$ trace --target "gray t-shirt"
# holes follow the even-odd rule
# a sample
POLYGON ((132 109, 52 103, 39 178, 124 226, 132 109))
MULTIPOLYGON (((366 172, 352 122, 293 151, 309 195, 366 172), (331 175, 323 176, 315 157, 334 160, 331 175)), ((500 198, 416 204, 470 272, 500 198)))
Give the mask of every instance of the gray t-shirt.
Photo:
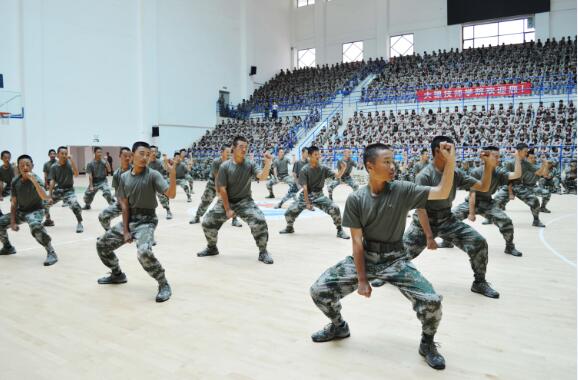
POLYGON ((296 162, 295 163, 293 166, 293 173, 294 173, 299 177, 300 172, 303 167, 308 164, 308 160, 302 161, 304 160, 300 160, 296 162))
POLYGON ((418 161, 413 167, 413 171, 415 176, 421 172, 429 163, 430 162, 423 163, 420 161, 418 161))
POLYGON ((283 178, 287 176, 289 172, 289 168, 290 161, 288 158, 284 157, 281 159, 276 158, 272 165, 277 169, 277 175, 279 178, 283 178))
POLYGON ((14 168, 12 164, 11 163, 8 167, 4 167, 4 165, 0 163, 0 181, 1 181, 9 185, 11 184, 15 176, 14 172, 14 168))
POLYGON ((333 170, 326 166, 318 164, 314 169, 310 164, 306 164, 301 170, 299 174, 299 184, 302 186, 307 186, 308 192, 317 193, 322 192, 324 184, 326 178, 334 178, 335 174, 333 170))
MULTIPOLYGON (((492 199, 492 196, 501 186, 508 185, 509 179, 509 171, 502 167, 496 167, 492 175, 490 187, 488 192, 482 192, 476 191, 476 199, 481 199, 489 201, 492 199)), ((484 168, 485 167, 481 166, 476 168, 471 171, 471 176, 480 180, 482 179, 483 175, 484 168)))
POLYGON ((71 188, 74 183, 74 174, 71 163, 68 160, 64 165, 60 165, 59 162, 55 163, 50 169, 49 176, 49 180, 54 180, 57 188, 71 188))
POLYGON ((51 160, 50 160, 45 163, 44 162, 43 169, 43 173, 44 173, 48 176, 50 169, 52 166, 52 165, 56 163, 58 161, 55 159, 51 160))
POLYGON ((216 183, 218 187, 226 187, 228 197, 230 202, 235 203, 246 198, 251 198, 251 181, 259 172, 254 162, 253 162, 246 158, 242 164, 236 164, 233 159, 223 162, 218 172, 216 183))
POLYGON ((349 195, 346 202, 343 217, 343 226, 353 228, 362 228, 364 240, 392 243, 401 241, 405 228, 407 215, 410 210, 417 208, 424 208, 428 198, 430 187, 420 186, 408 181, 393 181, 386 184, 384 191, 373 197, 369 186, 365 186, 349 195))
POLYGON ((214 180, 216 177, 223 160, 219 157, 214 159, 211 166, 211 170, 208 178, 214 180))
MULTIPOLYGON (((439 211, 451 209, 453 200, 455 199, 456 191, 458 189, 466 190, 477 183, 477 179, 464 173, 461 169, 455 169, 453 182, 451 191, 447 199, 443 200, 428 200, 425 207, 427 211, 439 211)), ((426 186, 434 187, 440 184, 443 174, 443 173, 435 169, 433 163, 430 163, 416 176, 416 184, 426 186)))
MULTIPOLYGON (((520 180, 523 185, 532 187, 535 186, 540 177, 535 175, 535 172, 539 170, 540 166, 532 164, 526 160, 521 160, 522 174, 520 179, 515 181, 515 183, 520 183, 520 180)), ((511 160, 506 162, 504 166, 506 169, 513 172, 515 169, 515 160, 511 160)))
POLYGON ((119 166, 115 171, 113 175, 112 182, 112 186, 115 191, 116 192, 120 183, 120 178, 122 174, 128 170, 130 170, 132 169, 132 165, 129 165, 129 168, 126 170, 122 170, 121 166, 120 168, 119 166))
POLYGON ((93 183, 98 183, 106 180, 107 173, 106 162, 105 160, 101 160, 97 161, 93 160, 87 164, 86 169, 87 174, 91 175, 93 179, 93 183))
POLYGON ((118 188, 116 194, 118 198, 128 198, 129 208, 156 209, 157 205, 157 193, 164 193, 168 190, 169 186, 167 182, 158 171, 147 168, 143 172, 138 175, 134 175, 131 170, 125 172, 121 174, 118 188))
POLYGON ((342 164, 346 164, 346 168, 344 173, 341 178, 344 179, 350 179, 352 170, 355 166, 355 162, 350 158, 349 160, 341 159, 338 163, 338 168, 340 171, 342 164))
POLYGON ((155 159, 155 160, 148 163, 148 167, 159 172, 162 176, 166 176, 166 172, 163 167, 162 162, 157 159, 155 159))
MULTIPOLYGON (((43 205, 42 200, 38 194, 34 186, 30 180, 24 181, 20 175, 14 179, 12 183, 12 191, 11 195, 17 199, 17 210, 24 212, 30 212, 42 209, 43 205)), ((36 180, 41 187, 44 188, 43 181, 35 174, 33 174, 36 180)))
POLYGON ((184 179, 188 173, 190 171, 189 170, 186 164, 182 162, 180 162, 176 167, 175 169, 176 173, 176 178, 179 179, 184 179))

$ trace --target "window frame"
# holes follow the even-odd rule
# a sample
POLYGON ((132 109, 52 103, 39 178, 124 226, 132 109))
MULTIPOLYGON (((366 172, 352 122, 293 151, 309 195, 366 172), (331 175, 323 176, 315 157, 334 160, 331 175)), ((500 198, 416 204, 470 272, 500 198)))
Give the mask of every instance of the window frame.
POLYGON ((530 18, 535 17, 534 15, 522 15, 516 17, 497 19, 489 20, 485 20, 482 22, 474 22, 462 24, 461 33, 461 41, 462 39, 461 49, 466 50, 470 48, 476 48, 476 39, 496 38, 497 42, 496 45, 491 46, 501 46, 500 37, 513 36, 522 35, 522 43, 533 41, 536 39, 536 30, 535 25, 532 29, 528 27, 528 22, 530 18), (521 20, 523 23, 522 31, 514 33, 500 33, 500 24, 506 22, 517 21, 521 20), (476 38, 475 31, 475 26, 485 25, 489 24, 496 24, 497 30, 497 34, 488 36, 481 36, 476 38), (465 29, 471 27, 471 37, 465 39, 465 29), (528 36, 532 34, 532 38, 528 36), (469 47, 465 47, 467 43, 469 47))
POLYGON ((360 40, 356 41, 351 41, 342 43, 342 63, 346 63, 357 62, 362 61, 364 58, 364 42, 363 40, 360 40), (359 43, 361 44, 361 58, 358 60, 353 60, 345 62, 344 57, 345 57, 344 46, 348 44, 356 44, 359 43))
POLYGON ((407 55, 411 55, 415 53, 415 33, 411 32, 413 33, 402 33, 394 35, 389 36, 389 58, 407 56, 407 55), (412 36, 411 46, 412 52, 408 54, 404 54, 392 55, 393 44, 392 43, 392 39, 398 37, 404 38, 406 36, 412 36))
POLYGON ((316 48, 314 47, 310 48, 306 48, 297 50, 297 67, 298 69, 302 68, 311 67, 316 67, 316 48), (309 51, 313 51, 314 58, 313 63, 312 65, 305 65, 301 66, 300 63, 299 53, 302 52, 306 52, 309 51))

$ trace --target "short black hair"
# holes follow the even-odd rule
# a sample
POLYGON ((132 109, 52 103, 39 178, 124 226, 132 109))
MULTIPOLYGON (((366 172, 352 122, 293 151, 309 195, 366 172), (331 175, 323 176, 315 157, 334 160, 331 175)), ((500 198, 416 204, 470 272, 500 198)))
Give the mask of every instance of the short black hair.
POLYGON ((424 148, 425 149, 421 149, 420 154, 421 155, 428 152, 428 149, 424 148))
POLYGON ((49 149, 48 154, 49 156, 52 152, 56 153, 57 152, 53 149, 49 149))
POLYGON ((23 154, 18 157, 17 161, 18 165, 20 161, 24 159, 27 159, 31 161, 32 164, 33 162, 32 157, 26 154, 23 154))
POLYGON ((311 146, 307 148, 308 154, 311 155, 315 152, 320 150, 319 149, 317 146, 311 146))
POLYGON ((96 153, 97 150, 102 150, 102 147, 98 146, 94 146, 93 149, 93 153, 96 153))
POLYGON ((173 157, 173 158, 177 156, 180 156, 180 152, 179 151, 175 151, 173 157))
POLYGON ((392 149, 390 145, 388 145, 381 143, 374 143, 366 146, 364 150, 363 157, 363 162, 366 169, 367 171, 367 163, 369 162, 374 163, 380 151, 385 150, 390 150, 392 149))
POLYGON ((3 158, 5 154, 9 154, 11 157, 11 155, 10 151, 6 150, 2 151, 0 154, 0 158, 3 158))
POLYGON ((238 135, 233 140, 232 146, 235 147, 237 146, 239 141, 243 142, 248 143, 248 141, 244 136, 238 135))
POLYGON ((529 148, 527 144, 525 143, 518 143, 516 146, 516 150, 521 150, 529 148))
POLYGON ((67 150, 68 152, 68 148, 65 146, 59 146, 57 149, 57 153, 58 153, 62 150, 67 150))
POLYGON ((138 141, 134 143, 132 147, 132 152, 134 153, 139 147, 143 147, 149 149, 150 149, 150 145, 146 142, 140 141, 138 141))
POLYGON ((491 151, 499 151, 499 147, 491 145, 490 146, 486 146, 482 148, 482 150, 491 151))
POLYGON ((528 151, 528 155, 535 155, 535 150, 534 148, 530 148, 528 151))
POLYGON ((455 142, 450 137, 441 135, 441 136, 435 136, 431 143, 431 147, 432 155, 435 156, 435 151, 438 147, 439 148, 441 142, 445 142, 453 144, 455 142))
POLYGON ((302 153, 308 151, 308 148, 307 147, 303 147, 301 150, 302 153))
POLYGON ((158 150, 158 147, 155 145, 150 145, 150 147, 148 148, 152 149, 153 149, 153 148, 158 150))
POLYGON ((187 149, 183 148, 179 150, 179 153, 185 151, 183 152, 187 152, 187 149))
POLYGON ((221 147, 221 151, 223 151, 230 148, 230 145, 228 144, 223 144, 221 147))
POLYGON ((119 156, 122 155, 123 151, 126 151, 131 152, 131 149, 127 147, 121 147, 119 152, 119 156))

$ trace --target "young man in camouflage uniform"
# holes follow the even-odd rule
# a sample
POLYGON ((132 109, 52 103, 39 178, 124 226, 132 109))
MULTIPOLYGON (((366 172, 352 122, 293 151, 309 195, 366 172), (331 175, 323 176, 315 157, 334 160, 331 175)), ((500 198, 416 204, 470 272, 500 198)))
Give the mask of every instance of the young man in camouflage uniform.
POLYGON ((345 149, 344 152, 343 157, 338 163, 339 170, 338 174, 338 178, 333 181, 328 185, 328 189, 329 199, 333 201, 333 192, 335 188, 341 184, 346 184, 350 187, 355 191, 359 188, 358 184, 355 181, 351 176, 352 169, 356 166, 355 162, 351 158, 351 149, 345 149))
POLYGON ((122 147, 120 150, 119 159, 120 165, 113 174, 112 183, 112 187, 115 192, 115 202, 110 205, 99 214, 98 218, 101 225, 107 232, 110 228, 110 221, 118 216, 122 214, 122 209, 118 199, 118 188, 120 181, 120 176, 125 172, 132 169, 131 163, 132 159, 132 153, 130 148, 126 147, 122 147))
POLYGON ((193 175, 192 170, 194 162, 193 157, 187 158, 187 150, 183 148, 179 151, 181 162, 185 164, 188 170, 186 175, 185 176, 186 179, 189 185, 191 195, 192 194, 194 194, 193 187, 193 175))
POLYGON ((299 174, 299 183, 303 187, 303 191, 299 196, 298 200, 291 205, 285 212, 285 217, 287 224, 286 228, 278 233, 283 234, 287 234, 294 233, 294 222, 303 210, 307 209, 313 212, 313 206, 316 206, 332 217, 334 224, 337 229, 337 237, 344 239, 350 238, 342 228, 340 211, 339 206, 329 199, 323 193, 324 182, 326 178, 334 178, 339 179, 340 174, 336 174, 328 167, 323 165, 319 162, 321 157, 319 149, 315 146, 310 146, 308 150, 309 163, 302 168, 299 174))
POLYGON ((111 269, 111 274, 98 280, 98 284, 119 284, 128 282, 126 276, 121 270, 118 259, 114 251, 127 243, 131 243, 136 240, 138 260, 148 274, 158 282, 158 293, 156 297, 156 302, 164 302, 172 296, 171 288, 166 279, 164 269, 154 255, 152 249, 154 238, 154 232, 158 223, 155 211, 157 206, 156 193, 162 193, 170 198, 174 198, 176 193, 176 172, 174 167, 167 163, 170 179, 170 185, 166 182, 160 173, 148 167, 150 148, 146 142, 135 142, 132 147, 133 159, 133 168, 123 173, 120 177, 117 194, 117 198, 122 208, 122 221, 106 232, 97 242, 96 246, 99 257, 105 266, 111 269))
MULTIPOLYGON (((545 208, 546 204, 549 199, 549 194, 544 200, 542 205, 543 211, 540 207, 540 203, 534 189, 535 185, 539 178, 544 175, 547 166, 545 164, 539 167, 532 163, 528 160, 529 154, 528 146, 524 143, 520 143, 515 147, 519 152, 523 152, 522 154, 525 158, 522 162, 522 173, 521 178, 513 182, 512 188, 513 194, 530 207, 533 217, 533 221, 532 226, 539 227, 546 227, 539 219, 539 213, 550 211, 545 208)), ((510 198, 507 186, 502 186, 495 196, 494 199, 500 208, 504 209, 506 204, 510 201, 510 198)), ((514 163, 510 161, 505 164, 505 168, 510 171, 513 171, 514 163)))
POLYGON ((0 156, 2 161, 2 165, 0 165, 0 201, 2 201, 4 196, 10 196, 11 185, 13 180, 17 175, 17 167, 10 162, 11 158, 11 153, 6 150, 0 153, 0 156))
MULTIPOLYGON (((451 211, 452 203, 458 188, 485 192, 489 190, 492 172, 497 165, 496 158, 483 151, 482 156, 485 167, 481 181, 464 173, 463 171, 455 170, 451 191, 446 199, 428 201, 425 206, 417 209, 409 228, 404 235, 403 241, 409 256, 413 260, 422 253, 426 246, 431 249, 435 249, 437 245, 434 239, 438 236, 454 244, 468 254, 475 279, 470 290, 491 298, 499 298, 499 293, 492 289, 486 280, 486 270, 488 258, 488 246, 486 240, 474 229, 456 218, 451 211)), ((441 143, 453 144, 452 138, 444 136, 436 136, 431 143, 433 162, 422 170, 416 178, 416 185, 436 186, 441 182, 442 172, 447 164, 446 153, 442 152, 441 143)))
POLYGON ((315 305, 332 321, 326 327, 312 335, 313 342, 322 342, 349 337, 350 333, 348 325, 342 318, 340 300, 357 289, 358 294, 367 297, 371 297, 372 289, 370 282, 378 279, 380 284, 389 283, 398 288, 411 303, 422 325, 422 335, 419 349, 419 353, 433 369, 445 369, 445 361, 442 355, 438 353, 434 337, 441 319, 441 296, 437 294, 430 283, 415 267, 409 260, 404 249, 402 238, 407 214, 411 209, 425 207, 427 201, 447 198, 451 190, 454 173, 455 157, 455 148, 451 145, 442 142, 443 155, 447 163, 440 182, 436 187, 419 186, 407 181, 394 181, 395 176, 394 153, 390 146, 378 143, 367 146, 362 160, 369 175, 369 184, 349 195, 345 207, 343 224, 351 229, 353 254, 324 272, 311 287, 310 293, 315 305))
MULTIPOLYGON (((273 191, 273 186, 280 182, 286 183, 291 189, 292 182, 292 178, 289 174, 289 167, 290 161, 285 155, 284 149, 280 148, 278 151, 278 157, 274 160, 272 165, 273 173, 270 179, 266 182, 266 187, 269 192, 269 196, 265 197, 270 199, 275 198, 273 191)), ((291 197, 289 191, 285 197, 280 201, 281 205, 291 197)))
POLYGON ((185 192, 187 197, 187 202, 192 202, 188 181, 186 177, 188 173, 188 168, 185 163, 181 162, 181 157, 179 152, 175 152, 173 159, 173 165, 175 166, 177 183, 185 192))
POLYGON ((554 193, 561 194, 560 179, 560 174, 555 161, 550 159, 548 162, 548 172, 539 180, 539 184, 540 188, 552 194, 554 193))
POLYGON ((94 156, 94 160, 88 163, 86 170, 87 176, 88 174, 89 184, 84 195, 84 201, 85 205, 82 209, 89 210, 96 194, 99 190, 102 191, 104 197, 109 205, 114 203, 110 187, 108 186, 107 175, 111 168, 109 164, 102 156, 102 147, 93 147, 94 156))
POLYGON ((415 181, 415 177, 429 164, 429 153, 427 149, 422 149, 420 153, 420 157, 419 161, 414 164, 412 170, 414 178, 414 182, 415 181))
MULTIPOLYGON (((49 175, 50 169, 56 162, 56 152, 53 148, 48 151, 49 160, 43 164, 44 184, 44 189, 48 189, 50 185, 49 175)), ((45 220, 43 224, 44 226, 49 227, 54 226, 54 222, 51 218, 49 211, 49 207, 46 201, 45 204, 45 220)))
POLYGON ((27 155, 21 155, 17 161, 20 174, 12 181, 11 208, 10 213, 0 217, 0 241, 4 247, 0 250, 0 255, 8 255, 15 254, 16 250, 11 244, 8 238, 7 229, 9 226, 14 232, 19 230, 18 225, 25 222, 29 225, 30 231, 34 238, 46 249, 47 256, 43 266, 49 266, 55 264, 58 260, 54 249, 51 244, 51 238, 42 224, 44 213, 44 208, 43 201, 49 199, 42 184, 42 179, 32 172, 33 164, 32 158, 27 155))
MULTIPOLYGON (((223 145, 221 148, 221 156, 213 160, 208 180, 205 189, 201 198, 201 202, 197 209, 195 216, 188 222, 191 224, 195 224, 200 223, 200 219, 201 219, 216 196, 215 179, 222 163, 228 160, 231 153, 231 149, 229 145, 223 145)), ((232 220, 232 225, 236 227, 242 227, 242 225, 236 216, 232 220)))
POLYGON ((277 209, 281 208, 284 202, 292 197, 295 201, 298 193, 301 189, 301 185, 299 183, 299 174, 301 170, 308 162, 308 157, 307 148, 305 147, 301 149, 301 158, 293 164, 292 173, 291 172, 292 178, 291 184, 286 195, 283 199, 287 199, 284 201, 282 201, 273 207, 277 209))
POLYGON ((562 174, 562 184, 566 193, 576 194, 577 186, 577 160, 572 160, 568 166, 564 170, 562 174))
MULTIPOLYGON (((492 197, 499 187, 506 185, 512 180, 518 179, 522 174, 521 164, 524 154, 520 152, 516 152, 515 157, 515 169, 512 173, 500 166, 496 166, 492 173, 490 188, 487 192, 475 191, 475 214, 488 218, 498 227, 506 243, 505 253, 519 257, 523 254, 515 248, 514 241, 514 229, 512 221, 504 211, 500 209, 492 197)), ((470 206, 469 197, 467 197, 465 202, 455 207, 452 212, 458 220, 465 220, 468 216, 470 206)), ((490 153, 496 160, 499 165, 499 148, 494 146, 487 146, 482 149, 490 153)), ((477 167, 470 173, 473 178, 482 179, 484 167, 477 167)))
POLYGON ((76 232, 81 234, 84 230, 82 223, 82 209, 76 198, 74 187, 74 177, 78 177, 78 170, 74 161, 68 154, 68 149, 62 146, 57 149, 57 156, 58 160, 50 169, 49 177, 50 181, 49 194, 50 198, 48 204, 51 206, 62 200, 64 204, 70 208, 74 214, 77 220, 76 232))
POLYGON ((207 247, 196 255, 200 257, 212 256, 220 254, 217 248, 218 232, 225 221, 237 215, 248 224, 259 249, 258 260, 266 264, 273 264, 273 259, 267 250, 268 236, 268 229, 264 214, 254 202, 251 196, 251 180, 256 177, 266 181, 271 165, 272 157, 268 152, 264 152, 264 167, 259 171, 254 163, 245 157, 248 150, 248 140, 242 136, 238 136, 233 139, 232 152, 232 158, 221 164, 216 179, 216 185, 220 198, 214 206, 203 219, 202 226, 207 242, 207 247))
MULTIPOLYGON (((159 172, 166 181, 167 179, 167 174, 164 168, 162 163, 158 160, 158 147, 153 145, 150 148, 150 159, 148 165, 148 167, 159 172)), ((157 192, 157 197, 160 204, 166 211, 166 219, 169 220, 173 218, 172 213, 170 209, 170 205, 169 198, 165 195, 157 192)), ((165 160, 166 162, 166 156, 164 156, 165 160)))

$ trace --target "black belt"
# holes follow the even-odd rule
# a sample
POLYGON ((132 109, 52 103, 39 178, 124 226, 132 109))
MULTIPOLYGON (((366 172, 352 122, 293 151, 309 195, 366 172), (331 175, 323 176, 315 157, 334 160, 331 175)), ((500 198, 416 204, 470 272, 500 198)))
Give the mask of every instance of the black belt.
POLYGON ((378 253, 385 253, 401 251, 405 248, 402 241, 394 242, 386 242, 372 241, 364 240, 363 245, 366 251, 378 253))
POLYGON ((58 187, 54 190, 60 190, 65 191, 73 189, 73 186, 68 186, 70 187, 58 187))
POLYGON ((131 216, 137 215, 152 216, 156 216, 155 209, 135 208, 130 208, 130 212, 131 216))

